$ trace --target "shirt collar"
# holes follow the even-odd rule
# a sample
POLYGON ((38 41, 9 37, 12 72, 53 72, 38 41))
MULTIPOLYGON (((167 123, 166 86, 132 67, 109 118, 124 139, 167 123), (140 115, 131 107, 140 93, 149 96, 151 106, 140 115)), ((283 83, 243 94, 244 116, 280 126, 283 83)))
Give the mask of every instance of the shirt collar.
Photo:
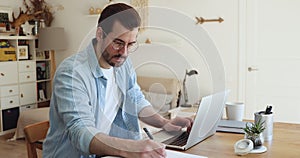
POLYGON ((96 43, 97 42, 95 38, 89 43, 89 44, 86 50, 87 51, 88 59, 89 64, 93 75, 95 78, 103 77, 104 75, 101 69, 98 61, 98 56, 97 58, 96 53, 94 47, 94 43, 96 43))

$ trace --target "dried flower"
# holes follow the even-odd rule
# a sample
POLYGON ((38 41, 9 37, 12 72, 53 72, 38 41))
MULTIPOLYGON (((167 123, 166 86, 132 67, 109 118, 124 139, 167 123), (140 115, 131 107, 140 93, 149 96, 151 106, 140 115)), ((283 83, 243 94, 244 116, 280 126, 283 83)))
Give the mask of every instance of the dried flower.
POLYGON ((31 5, 29 6, 26 1, 27 0, 23 0, 23 4, 25 5, 26 9, 30 11, 30 13, 34 13, 41 12, 40 14, 36 14, 35 17, 37 19, 44 19, 46 26, 50 26, 52 21, 54 17, 53 16, 52 6, 45 2, 45 0, 29 0, 31 5))

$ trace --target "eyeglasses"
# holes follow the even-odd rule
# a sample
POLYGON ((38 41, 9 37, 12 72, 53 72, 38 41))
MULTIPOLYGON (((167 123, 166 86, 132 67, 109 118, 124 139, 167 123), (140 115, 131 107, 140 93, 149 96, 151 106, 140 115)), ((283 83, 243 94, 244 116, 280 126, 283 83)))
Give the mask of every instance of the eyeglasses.
MULTIPOLYGON (((111 44, 113 49, 116 50, 120 50, 124 48, 126 44, 125 42, 119 39, 114 39, 111 44)), ((127 49, 128 53, 131 53, 137 50, 138 46, 137 40, 136 42, 130 43, 127 44, 127 49)))
MULTIPOLYGON (((111 45, 113 49, 118 51, 122 49, 126 46, 126 44, 123 40, 116 38, 114 40, 113 38, 111 45)), ((138 46, 139 46, 137 41, 130 43, 127 44, 127 52, 130 53, 131 53, 137 50, 138 46)), ((104 31, 105 36, 108 37, 108 36, 104 31)))

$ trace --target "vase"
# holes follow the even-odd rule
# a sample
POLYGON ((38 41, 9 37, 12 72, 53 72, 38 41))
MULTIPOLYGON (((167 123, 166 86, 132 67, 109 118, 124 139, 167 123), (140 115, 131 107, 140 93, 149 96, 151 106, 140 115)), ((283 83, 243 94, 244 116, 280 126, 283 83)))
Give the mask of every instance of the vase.
POLYGON ((40 19, 40 22, 39 27, 41 28, 45 28, 46 27, 45 22, 45 20, 44 19, 40 19))
POLYGON ((264 142, 264 138, 262 133, 258 134, 254 134, 248 135, 250 134, 245 134, 245 138, 248 139, 250 139, 253 143, 254 150, 255 149, 259 149, 261 146, 262 148, 262 146, 264 142))

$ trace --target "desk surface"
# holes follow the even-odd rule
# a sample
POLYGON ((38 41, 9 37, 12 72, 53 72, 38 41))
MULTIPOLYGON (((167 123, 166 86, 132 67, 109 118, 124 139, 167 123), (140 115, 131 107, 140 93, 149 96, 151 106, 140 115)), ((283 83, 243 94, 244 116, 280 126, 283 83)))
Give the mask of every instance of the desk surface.
POLYGON ((214 135, 186 151, 184 152, 209 157, 209 158, 214 157, 218 158, 221 157, 231 157, 229 158, 235 157, 239 158, 243 157, 256 158, 266 157, 277 158, 295 158, 300 157, 300 124, 275 123, 274 122, 273 136, 273 140, 269 142, 265 142, 264 145, 268 148, 267 152, 259 154, 250 154, 243 156, 239 156, 235 155, 234 150, 234 145, 237 140, 243 139, 244 135, 243 134, 223 133, 218 132, 214 135))

